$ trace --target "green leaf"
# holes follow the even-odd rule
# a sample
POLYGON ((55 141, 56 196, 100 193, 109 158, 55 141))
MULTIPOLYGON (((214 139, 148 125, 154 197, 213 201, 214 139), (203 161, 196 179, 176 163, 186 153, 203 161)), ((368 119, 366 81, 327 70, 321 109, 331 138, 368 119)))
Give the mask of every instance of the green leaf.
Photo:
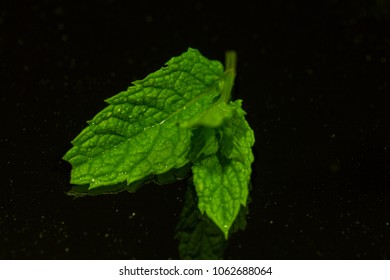
POLYGON ((72 142, 74 147, 63 157, 72 164, 71 184, 88 185, 90 190, 101 186, 115 185, 124 181, 128 184, 142 180, 146 177, 163 174, 174 168, 181 168, 189 162, 188 153, 191 147, 192 131, 177 124, 181 122, 185 122, 197 117, 210 107, 213 102, 221 93, 223 67, 220 62, 208 60, 195 49, 190 49, 183 54, 168 61, 167 66, 149 75, 143 80, 134 82, 127 90, 107 100, 108 106, 99 113, 89 122, 89 126, 82 131, 72 142))
POLYGON ((218 152, 194 161, 192 169, 193 170, 194 182, 199 199, 198 207, 202 213, 206 213, 210 218, 223 232, 227 239, 229 230, 240 210, 241 205, 245 206, 247 201, 249 184, 251 172, 251 164, 254 158, 251 149, 254 143, 254 134, 245 119, 245 113, 241 107, 241 99, 235 102, 230 102, 228 106, 230 106, 234 112, 234 116, 224 125, 217 129, 220 140, 220 148, 218 152))
POLYGON ((241 207, 246 205, 253 157, 251 150, 254 143, 254 135, 245 119, 245 111, 241 108, 242 100, 230 101, 235 76, 236 54, 232 51, 226 52, 226 71, 220 62, 207 59, 196 50, 191 48, 180 56, 170 59, 163 68, 134 83, 126 90, 107 100, 108 106, 96 115, 89 124, 72 142, 73 146, 63 158, 72 164, 71 183, 75 185, 68 194, 78 196, 116 193, 124 190, 135 192, 142 184, 152 181, 162 184, 169 183, 187 176, 191 167, 193 174, 193 181, 198 197, 198 207, 202 215, 206 214, 222 232, 227 239, 229 231, 234 231, 233 223, 236 219, 241 207))

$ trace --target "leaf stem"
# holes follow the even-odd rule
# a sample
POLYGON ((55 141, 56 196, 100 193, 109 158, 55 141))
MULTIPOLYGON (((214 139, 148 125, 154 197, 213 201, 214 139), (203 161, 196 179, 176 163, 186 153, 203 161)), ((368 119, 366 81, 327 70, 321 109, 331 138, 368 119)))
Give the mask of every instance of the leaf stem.
POLYGON ((222 90, 222 94, 221 99, 226 103, 230 102, 231 96, 231 92, 234 84, 234 80, 236 75, 236 73, 237 55, 235 51, 231 50, 225 52, 225 67, 224 80, 224 84, 222 90))

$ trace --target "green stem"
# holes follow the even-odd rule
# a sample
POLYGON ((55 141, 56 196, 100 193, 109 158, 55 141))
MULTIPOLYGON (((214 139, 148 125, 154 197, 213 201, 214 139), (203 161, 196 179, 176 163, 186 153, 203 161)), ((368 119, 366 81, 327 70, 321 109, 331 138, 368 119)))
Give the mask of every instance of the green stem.
POLYGON ((236 75, 236 73, 237 55, 235 51, 229 50, 231 51, 226 51, 225 56, 225 67, 224 84, 223 86, 221 99, 226 103, 230 102, 231 96, 231 92, 234 84, 234 80, 236 75))

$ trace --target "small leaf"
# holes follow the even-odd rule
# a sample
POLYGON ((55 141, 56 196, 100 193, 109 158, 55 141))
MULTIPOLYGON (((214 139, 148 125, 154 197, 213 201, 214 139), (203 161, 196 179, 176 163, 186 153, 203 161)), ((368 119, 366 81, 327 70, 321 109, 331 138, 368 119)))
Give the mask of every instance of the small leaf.
POLYGON ((233 108, 235 113, 230 122, 217 129, 221 137, 221 148, 219 152, 194 162, 192 167, 195 187, 199 198, 199 208, 202 213, 206 213, 216 224, 223 232, 227 239, 229 230, 240 210, 241 205, 245 206, 247 201, 249 184, 251 171, 251 164, 254 158, 251 149, 254 143, 254 135, 244 117, 245 113, 241 108, 241 100, 228 104, 233 108))

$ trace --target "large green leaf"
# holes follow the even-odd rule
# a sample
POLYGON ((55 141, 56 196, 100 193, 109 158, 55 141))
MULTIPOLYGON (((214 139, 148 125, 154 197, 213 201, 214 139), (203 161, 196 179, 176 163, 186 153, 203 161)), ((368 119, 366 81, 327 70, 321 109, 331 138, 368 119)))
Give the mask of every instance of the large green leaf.
POLYGON ((109 106, 104 109, 91 120, 88 127, 72 142, 74 146, 63 158, 72 164, 71 184, 88 185, 90 189, 108 185, 113 185, 125 181, 129 184, 143 179, 148 176, 162 174, 174 168, 179 168, 187 164, 189 160, 187 155, 191 145, 191 130, 178 126, 179 122, 191 120, 196 117, 208 108, 216 97, 221 94, 220 83, 223 73, 223 66, 217 61, 211 61, 201 55, 197 50, 191 49, 179 56, 172 58, 165 67, 149 75, 143 80, 134 82, 127 90, 107 100, 109 106))

